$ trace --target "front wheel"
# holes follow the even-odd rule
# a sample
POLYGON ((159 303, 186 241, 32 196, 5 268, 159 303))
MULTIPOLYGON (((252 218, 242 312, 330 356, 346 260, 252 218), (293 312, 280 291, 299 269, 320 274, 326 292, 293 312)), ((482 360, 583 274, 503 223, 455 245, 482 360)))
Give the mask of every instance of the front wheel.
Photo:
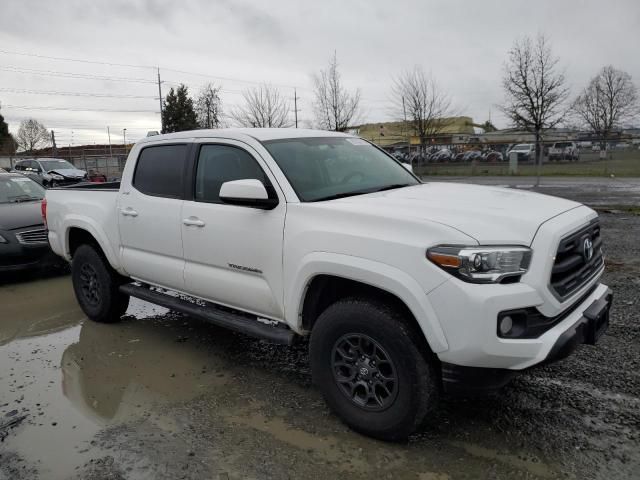
POLYGON ((72 263, 72 281, 76 297, 81 308, 88 318, 97 322, 108 323, 117 322, 126 311, 129 303, 129 296, 121 293, 118 288, 126 281, 118 273, 114 271, 103 256, 91 245, 81 245, 74 253, 72 263))
POLYGON ((383 303, 353 298, 339 301, 326 309, 319 317, 312 331, 310 346, 310 360, 314 383, 319 386, 328 404, 347 425, 359 432, 379 439, 395 441, 404 439, 416 430, 423 422, 426 416, 437 404, 440 388, 438 371, 425 342, 420 342, 418 336, 422 334, 411 326, 401 313, 383 303))

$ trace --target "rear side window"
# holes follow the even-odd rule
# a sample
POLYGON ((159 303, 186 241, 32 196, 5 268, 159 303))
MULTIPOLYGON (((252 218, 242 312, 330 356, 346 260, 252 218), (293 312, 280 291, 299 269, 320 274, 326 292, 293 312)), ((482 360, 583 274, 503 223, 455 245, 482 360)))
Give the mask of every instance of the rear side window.
POLYGON ((195 197, 196 201, 215 203, 220 203, 219 193, 222 184, 229 181, 247 179, 256 179, 261 181, 269 191, 270 183, 264 172, 254 158, 246 151, 236 147, 221 145, 203 145, 200 150, 197 166, 195 182, 195 197))
POLYGON ((182 198, 184 185, 184 175, 187 149, 187 145, 163 145, 144 148, 138 158, 132 186, 141 192, 149 195, 176 198, 182 198))

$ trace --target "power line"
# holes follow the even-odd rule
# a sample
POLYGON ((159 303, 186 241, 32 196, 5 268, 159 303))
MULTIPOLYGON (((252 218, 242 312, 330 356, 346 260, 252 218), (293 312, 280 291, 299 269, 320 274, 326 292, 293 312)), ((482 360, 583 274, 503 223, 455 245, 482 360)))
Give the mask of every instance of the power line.
POLYGON ((155 99, 158 97, 152 96, 135 95, 121 94, 94 93, 84 92, 66 92, 58 91, 36 90, 25 89, 7 88, 0 88, 0 92, 27 94, 62 96, 92 97, 99 98, 112 98, 135 99, 155 99))
POLYGON ((16 105, 3 104, 3 107, 19 109, 32 110, 49 110, 60 111, 93 112, 106 112, 129 113, 159 113, 153 110, 128 110, 106 109, 86 109, 78 108, 56 107, 51 107, 47 106, 37 107, 30 106, 16 105))
POLYGON ((78 62, 83 63, 125 67, 134 68, 153 69, 157 68, 155 66, 151 66, 128 64, 108 62, 90 60, 82 59, 77 59, 65 57, 48 56, 39 54, 16 52, 12 51, 0 50, 0 54, 5 54, 23 56, 47 59, 63 61, 78 62))
POLYGON ((148 83, 155 84, 156 80, 150 80, 139 78, 125 77, 105 76, 85 74, 47 70, 42 70, 11 66, 2 66, 0 70, 16 73, 21 73, 46 76, 56 76, 66 78, 86 79, 93 80, 103 80, 116 81, 140 83, 148 83))
MULTIPOLYGON (((109 62, 100 61, 65 57, 50 56, 23 52, 0 50, 0 54, 16 55, 62 61, 67 61, 91 64, 96 64, 110 66, 117 66, 131 68, 152 69, 157 70, 158 66, 141 65, 109 62)), ((264 81, 260 81, 248 80, 231 77, 220 76, 184 70, 168 68, 159 66, 160 70, 190 75, 226 81, 259 85, 264 84, 264 81)), ((282 84, 266 82, 278 87, 287 88, 297 88, 303 90, 310 90, 304 87, 300 87, 293 85, 282 84)), ((154 80, 150 83, 156 83, 154 80)))

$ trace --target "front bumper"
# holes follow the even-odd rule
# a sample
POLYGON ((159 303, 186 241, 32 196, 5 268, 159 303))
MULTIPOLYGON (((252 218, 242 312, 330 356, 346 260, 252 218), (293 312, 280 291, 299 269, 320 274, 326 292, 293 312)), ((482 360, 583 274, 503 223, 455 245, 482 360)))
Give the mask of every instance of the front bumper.
POLYGON ((52 252, 49 244, 26 245, 19 243, 15 237, 7 232, 1 233, 8 241, 8 243, 0 243, 0 272, 11 272, 31 269, 39 266, 52 257, 52 252))
POLYGON ((512 284, 496 285, 485 285, 469 284, 456 279, 449 280, 428 294, 428 299, 442 327, 448 346, 447 351, 437 352, 442 362, 461 366, 521 370, 542 362, 546 359, 556 342, 564 332, 578 322, 591 304, 610 295, 610 289, 605 285, 598 282, 599 275, 575 294, 575 303, 547 312, 545 299, 536 288, 521 282, 512 284), (497 331, 497 320, 501 312, 523 308, 524 307, 536 307, 542 315, 554 317, 564 312, 560 321, 554 322, 542 333, 534 338, 501 338, 497 331))
MULTIPOLYGON (((590 294, 588 300, 579 304, 575 311, 557 326, 562 328, 553 327, 553 333, 549 331, 548 339, 555 338, 543 359, 531 366, 547 364, 560 360, 568 356, 580 345, 585 344, 594 345, 605 332, 609 324, 609 315, 613 297, 612 291, 604 285, 599 284, 595 290, 601 293, 594 300, 590 294), (576 312, 580 314, 575 320, 576 312)), ((453 364, 454 363, 442 362, 442 378, 444 390, 449 393, 465 393, 492 390, 502 387, 518 374, 518 370, 505 368, 486 368, 453 364)))

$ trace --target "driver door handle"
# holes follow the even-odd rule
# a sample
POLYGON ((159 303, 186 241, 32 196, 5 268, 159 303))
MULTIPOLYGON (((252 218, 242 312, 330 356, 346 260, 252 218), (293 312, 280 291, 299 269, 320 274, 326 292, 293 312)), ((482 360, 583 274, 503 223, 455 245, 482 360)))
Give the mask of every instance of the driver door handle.
POLYGON ((192 226, 203 227, 205 226, 205 222, 201 220, 196 217, 191 217, 183 219, 183 224, 187 226, 192 226))
POLYGON ((138 212, 129 207, 126 208, 121 210, 121 214, 124 216, 138 217, 138 212))

